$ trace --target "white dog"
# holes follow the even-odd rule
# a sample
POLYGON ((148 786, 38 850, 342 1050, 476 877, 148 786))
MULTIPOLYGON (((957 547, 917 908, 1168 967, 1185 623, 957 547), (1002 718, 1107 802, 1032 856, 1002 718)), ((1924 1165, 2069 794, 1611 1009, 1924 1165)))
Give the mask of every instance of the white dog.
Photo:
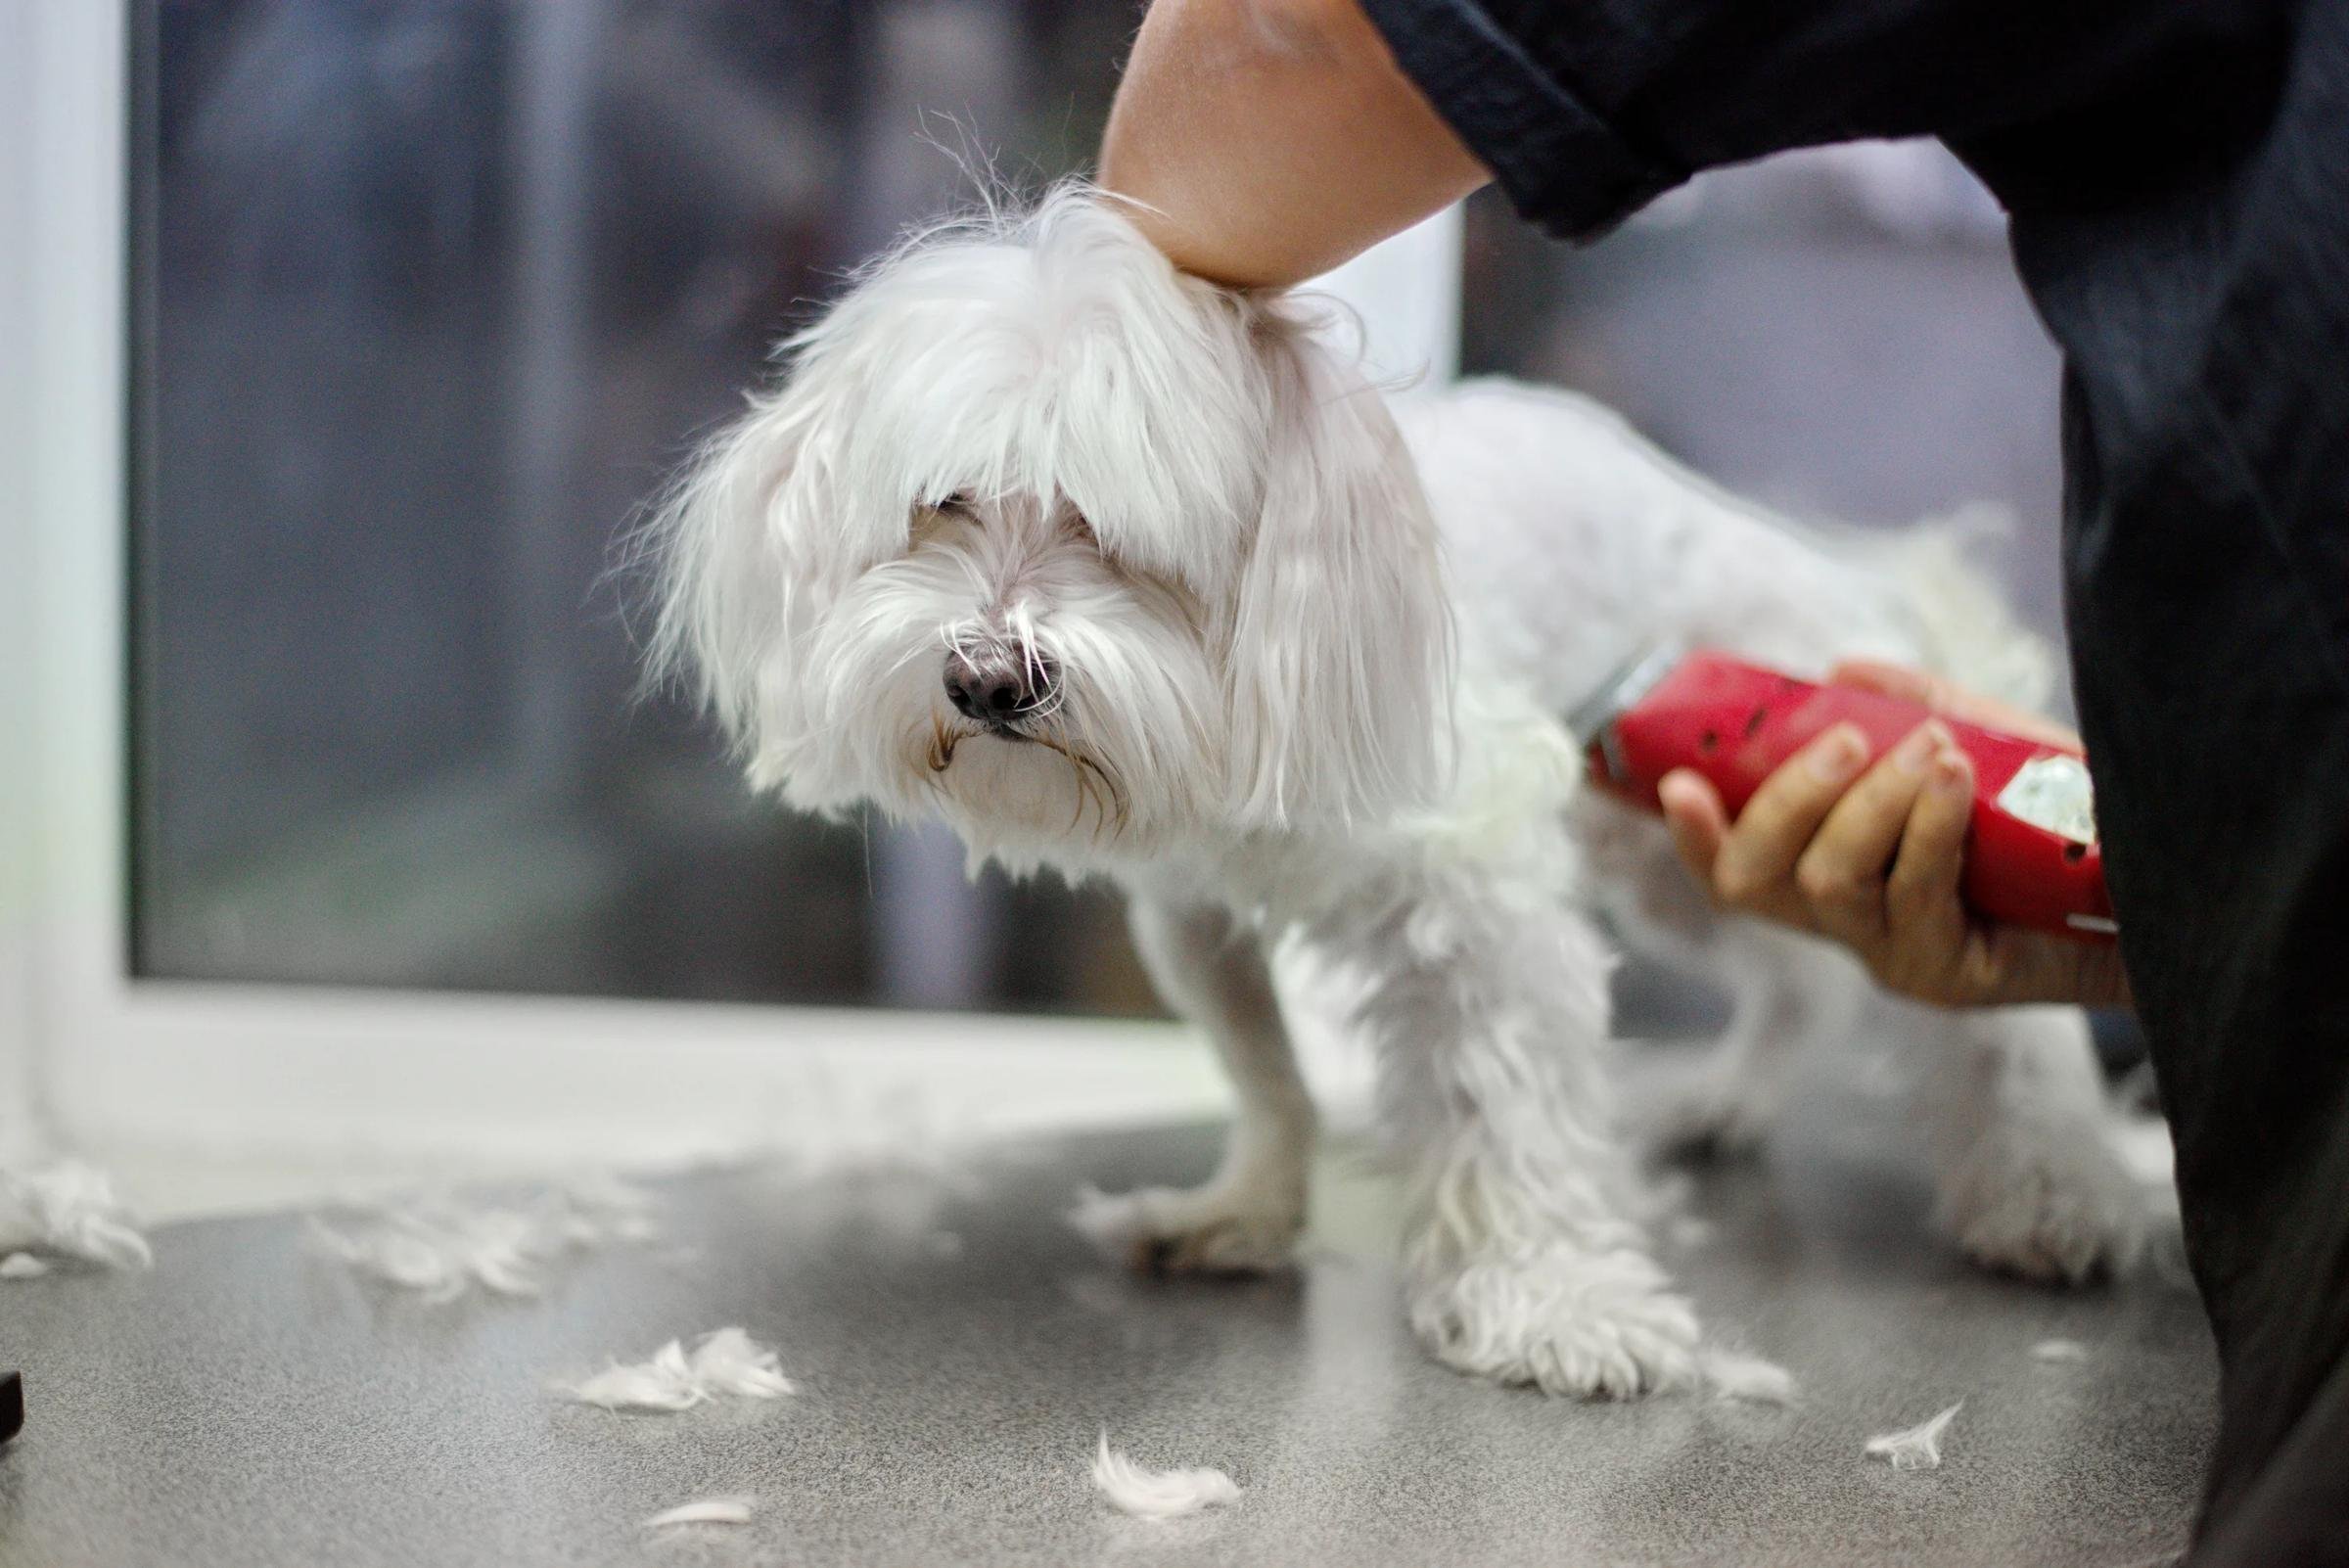
MULTIPOLYGON (((980 859, 1122 883, 1139 948, 1168 1003, 1212 1036, 1239 1091, 1226 1158, 1207 1186, 1117 1198, 1106 1219, 1164 1268, 1248 1270, 1281 1262, 1302 1224, 1314 1114, 1294 1063, 1265 954, 1276 939, 1302 940, 1363 978, 1359 1029, 1380 1051, 1382 1120, 1407 1174, 1406 1285, 1410 1322, 1439 1358, 1467 1371, 1561 1393, 1625 1397, 1691 1382, 1705 1366, 1695 1315, 1651 1256, 1618 1148, 1606 1066, 1610 950, 1592 917, 1601 897, 1637 939, 1701 957, 1735 990, 1737 1016, 1696 1130, 1738 1144, 1767 1113, 1780 1064, 1806 1039, 1846 1027, 1864 984, 1856 967, 1801 941, 1707 911, 1653 823, 1577 793, 1578 760, 1556 719, 1635 645, 1663 635, 1747 653, 1799 672, 1861 654, 1922 665, 1994 689, 2039 657, 1962 572, 1922 592, 1883 546, 1822 545, 1687 476, 1583 399, 1497 385, 1464 387, 1393 416, 1299 298, 1227 292, 1177 274, 1103 198, 1069 187, 1030 213, 931 232, 879 262, 792 349, 787 378, 703 454, 657 525, 665 596, 655 658, 689 673, 736 740, 753 781, 802 807, 944 817, 980 859)), ((2128 1184, 2098 1136, 2099 1085, 2077 1014, 2043 1010, 1924 1016, 1945 1218, 1978 1259, 2036 1277, 2079 1277, 2126 1253, 2135 1231, 2128 1184)))

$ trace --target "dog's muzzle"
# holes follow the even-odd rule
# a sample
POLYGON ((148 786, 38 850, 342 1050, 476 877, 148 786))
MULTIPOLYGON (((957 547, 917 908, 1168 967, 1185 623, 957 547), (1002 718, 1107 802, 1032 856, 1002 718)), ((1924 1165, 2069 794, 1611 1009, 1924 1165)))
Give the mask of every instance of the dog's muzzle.
POLYGON ((998 734, 1017 735, 1016 724, 1049 705, 1057 693, 1058 672, 1055 665, 1016 643, 976 656, 949 651, 944 662, 944 680, 946 697, 957 713, 998 734))

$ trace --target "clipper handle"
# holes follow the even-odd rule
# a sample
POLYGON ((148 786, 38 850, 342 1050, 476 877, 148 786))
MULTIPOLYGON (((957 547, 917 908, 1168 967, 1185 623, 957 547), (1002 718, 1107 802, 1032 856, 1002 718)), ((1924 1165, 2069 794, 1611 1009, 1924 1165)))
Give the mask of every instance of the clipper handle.
MULTIPOLYGON (((1661 811, 1655 786, 1672 770, 1690 767, 1712 782, 1733 817, 1770 774, 1808 743, 1838 723, 1851 722, 1865 735, 1871 762, 1933 715, 1920 705, 1851 687, 1818 685, 1715 653, 1696 653, 1601 726, 1589 752, 1593 776, 1603 788, 1650 810, 1661 811)), ((1972 761, 1975 790, 1961 891, 1970 908, 1985 918, 2088 941, 2110 941, 2116 929, 2101 867, 2085 761, 2076 751, 1940 715, 1959 748, 1972 761)))

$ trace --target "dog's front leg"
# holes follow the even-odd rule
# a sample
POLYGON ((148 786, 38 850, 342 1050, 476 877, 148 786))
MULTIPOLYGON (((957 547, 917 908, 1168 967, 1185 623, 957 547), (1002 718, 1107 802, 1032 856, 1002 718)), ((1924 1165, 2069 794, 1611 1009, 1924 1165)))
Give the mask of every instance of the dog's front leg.
POLYGON ((1298 1071, 1260 941, 1219 905, 1174 902, 1137 894, 1128 913, 1137 947, 1163 998, 1184 1019, 1209 1033, 1233 1083, 1237 1105, 1221 1167, 1199 1189, 1150 1189, 1115 1197, 1089 1197, 1076 1222, 1097 1240, 1128 1252, 1139 1267, 1181 1271, 1257 1272, 1285 1264, 1305 1220, 1308 1172, 1315 1126, 1313 1103, 1298 1071))
POLYGON ((1439 1359, 1463 1371, 1566 1395, 1628 1398, 1692 1381, 1700 1333, 1694 1313, 1654 1261, 1630 1205, 1630 1176, 1617 1142, 1606 1069, 1608 950, 1582 913, 1489 878, 1465 876, 1429 885, 1357 935, 1362 968, 1375 979, 1361 1018, 1381 1048, 1382 1121, 1398 1146, 1410 1191, 1404 1259, 1411 1325, 1439 1359))

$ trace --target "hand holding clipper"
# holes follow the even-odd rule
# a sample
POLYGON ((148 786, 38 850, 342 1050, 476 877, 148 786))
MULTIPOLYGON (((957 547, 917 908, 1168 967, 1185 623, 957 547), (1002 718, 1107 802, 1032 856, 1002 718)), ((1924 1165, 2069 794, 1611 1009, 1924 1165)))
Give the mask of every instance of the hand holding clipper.
MULTIPOLYGON (((1864 737, 1871 761, 1934 715, 1920 704, 1853 686, 1814 684, 1712 652, 1651 656, 1630 668, 1570 720, 1589 749, 1593 776, 1602 787, 1651 810, 1660 809, 1657 784, 1674 769, 1690 768, 1709 780, 1733 817, 1773 772, 1811 742, 1839 724, 1850 724, 1864 737)), ((2089 776, 2080 753, 2065 746, 1940 715, 1955 743, 1971 763, 1974 796, 1961 890, 1967 906, 1987 920, 2090 942, 2109 942, 2115 930, 2096 842, 2089 776)))

